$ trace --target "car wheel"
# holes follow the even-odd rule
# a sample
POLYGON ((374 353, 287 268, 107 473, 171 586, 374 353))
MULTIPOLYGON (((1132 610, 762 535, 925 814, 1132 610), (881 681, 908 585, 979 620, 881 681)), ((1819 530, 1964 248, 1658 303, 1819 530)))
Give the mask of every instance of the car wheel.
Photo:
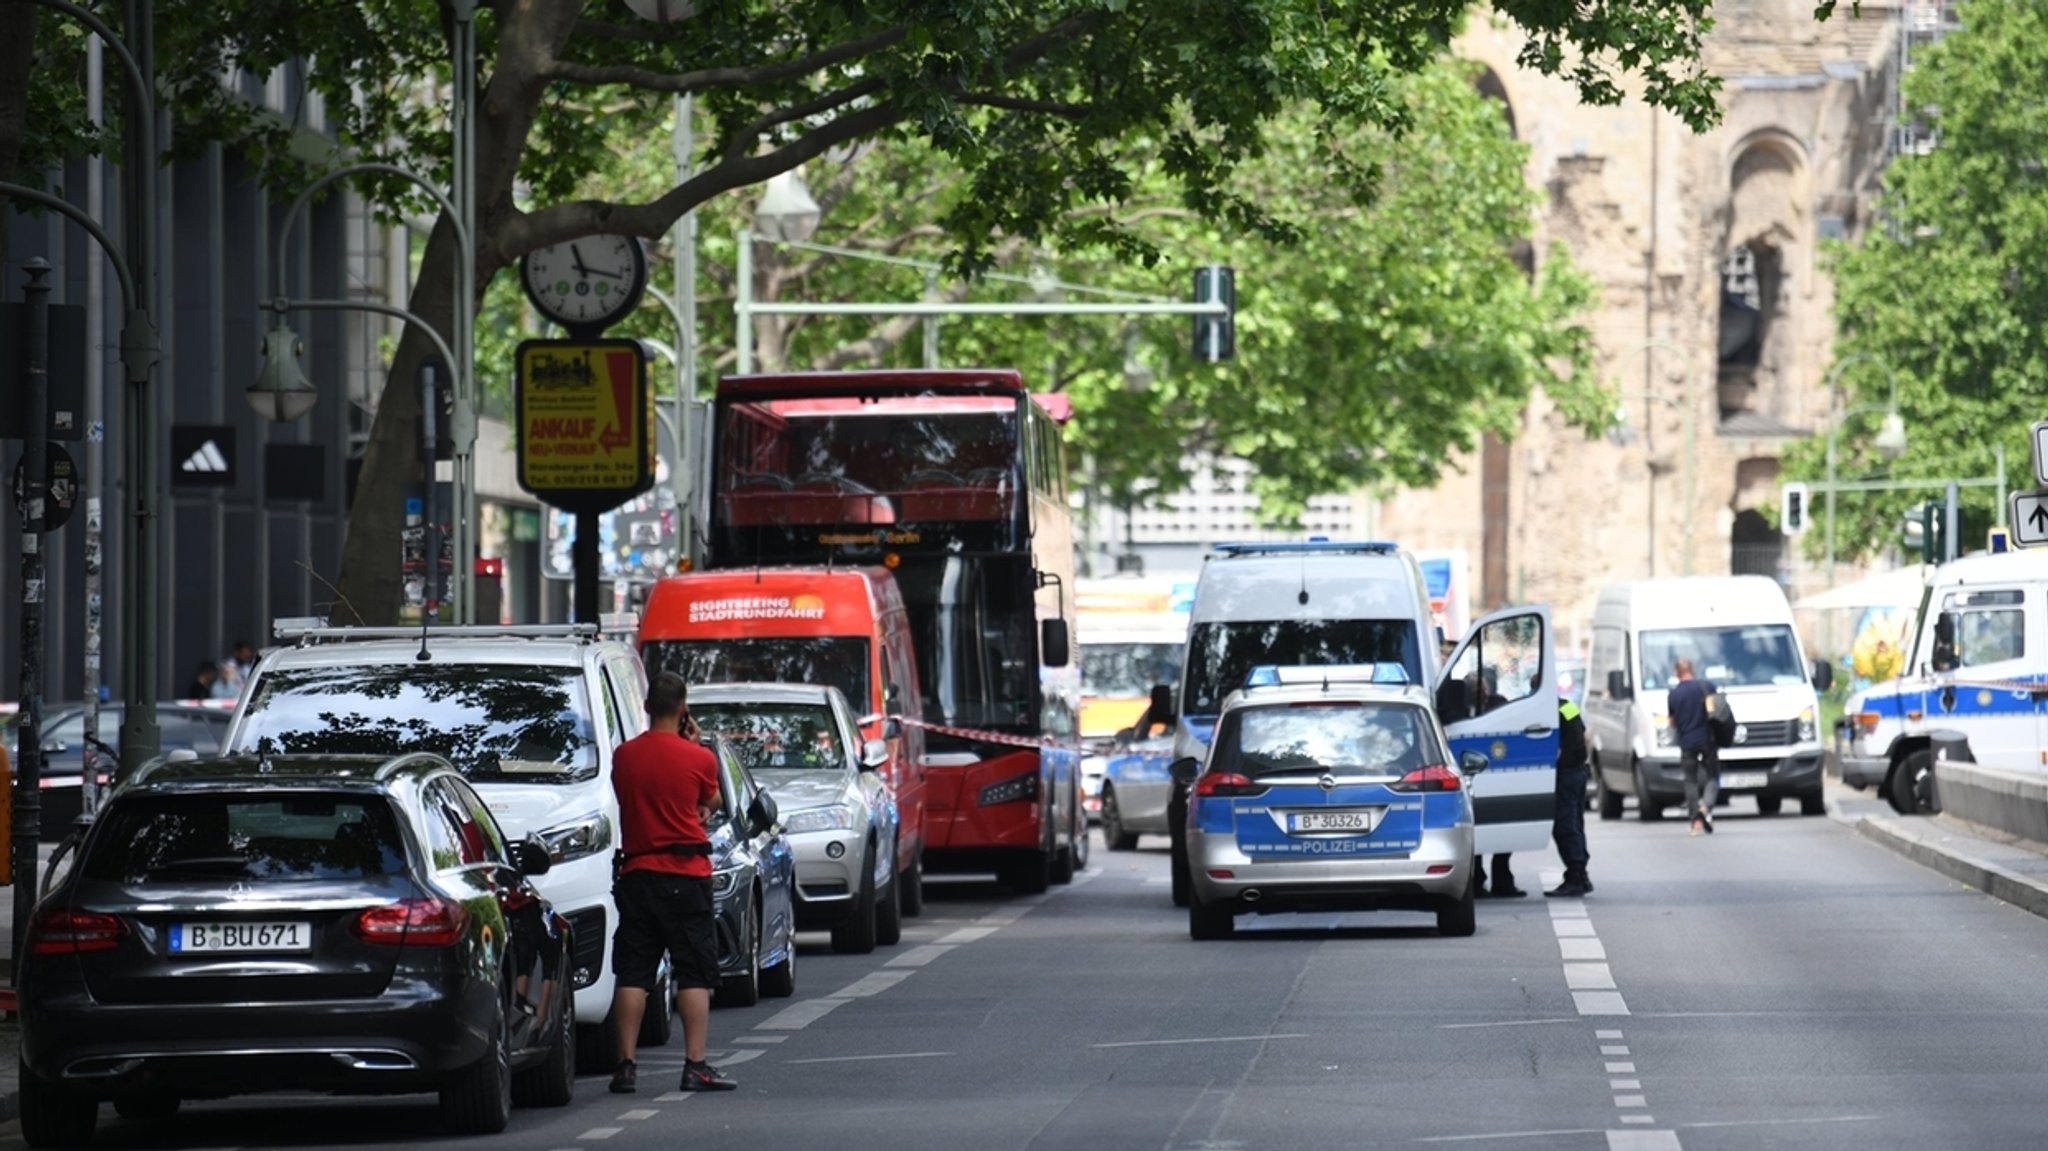
POLYGON ((501 997, 496 1003, 489 1029, 489 1047, 484 1056, 440 1090, 440 1104, 444 1126, 454 1134, 484 1135, 501 1133, 508 1125, 511 1107, 511 1076, 504 1002, 501 997))
POLYGON ((675 996, 672 970, 664 962, 655 990, 649 994, 637 1043, 638 1048, 657 1048, 665 1046, 670 1042, 673 1033, 675 996))
POLYGON ((908 870, 899 871, 897 882, 900 889, 899 898, 903 916, 914 917, 921 915, 924 909, 924 901, 921 852, 913 861, 908 870))
POLYGON ((831 930, 833 951, 844 954, 868 954, 874 950, 877 942, 877 895, 874 876, 875 859, 871 849, 864 854, 861 865, 861 885, 849 917, 831 930))
POLYGON ((557 1013, 558 1021, 546 1058, 540 1065, 515 1074, 512 1084, 514 1103, 521 1106, 560 1107, 572 1102, 577 1058, 577 1030, 575 1018, 574 997, 565 984, 557 983, 553 993, 564 998, 557 1013))
POLYGON ((1077 849, 1072 841, 1054 850, 1050 855, 1049 881, 1053 884, 1062 885, 1071 884, 1078 868, 1077 849))
POLYGON ((1190 934, 1193 939, 1202 941, 1228 939, 1234 934, 1234 915, 1225 909, 1206 904, 1197 899, 1188 904, 1190 934))
POLYGON ((1077 798, 1077 803, 1073 813, 1073 830, 1072 851, 1074 870, 1078 873, 1086 868, 1091 850, 1091 825, 1089 819, 1080 807, 1077 798))
POLYGON ((145 1091, 117 1096, 113 1101, 114 1110, 122 1119, 133 1121, 161 1121, 171 1119, 180 1110, 181 1100, 177 1095, 159 1091, 145 1091))
POLYGON ((749 910, 743 930, 741 944, 744 955, 744 967, 742 972, 723 978, 716 997, 720 1006, 749 1007, 758 1003, 761 992, 761 972, 759 959, 761 934, 757 911, 749 910))
POLYGON ((1633 772, 1638 806, 1638 819, 1643 822, 1654 822, 1663 819, 1663 805, 1655 800, 1650 793, 1641 763, 1637 763, 1633 768, 1633 772))
POLYGON ((1171 896, 1173 904, 1178 907, 1189 907, 1191 898, 1191 883, 1187 851, 1184 841, 1176 840, 1170 850, 1171 896))
POLYGON ((61 1084, 47 1080, 35 1074, 23 1064, 18 1069, 19 1097, 19 1114, 23 1137, 28 1146, 37 1148, 82 1146, 92 1140, 97 1124, 98 1106, 95 1100, 72 1091, 61 1084))
POLYGON ((1756 795, 1756 801, 1760 815, 1773 816, 1780 813, 1782 805, 1782 797, 1774 795, 1756 795))
POLYGON ((1476 874, 1468 880, 1461 896, 1440 908, 1437 913, 1437 924, 1440 936, 1448 937, 1468 937, 1476 932, 1476 874))
POLYGON ((1894 770, 1887 786, 1888 799, 1895 810, 1902 814, 1925 814, 1938 812, 1940 808, 1935 788, 1934 759, 1931 751, 1923 749, 1912 753, 1894 770))
POLYGON ((1801 811, 1802 816, 1820 816, 1826 814, 1826 806, 1823 792, 1819 790, 1800 795, 1801 811))
POLYGON ((1613 821, 1623 818, 1626 797, 1608 786, 1603 772, 1595 768, 1599 818, 1604 821, 1613 821))
POLYGON ((796 983, 794 970, 796 953, 795 941, 793 934, 786 941, 783 961, 761 970, 759 980, 761 995, 777 998, 787 998, 795 994, 796 983))
POLYGON ((878 945, 894 946, 900 942, 902 935, 902 919, 900 901, 900 873, 894 873, 884 892, 878 897, 875 916, 876 922, 875 935, 878 945))
POLYGON ((1125 831, 1113 788, 1106 786, 1102 793, 1101 820, 1106 848, 1112 851, 1131 851, 1137 847, 1139 835, 1125 831))

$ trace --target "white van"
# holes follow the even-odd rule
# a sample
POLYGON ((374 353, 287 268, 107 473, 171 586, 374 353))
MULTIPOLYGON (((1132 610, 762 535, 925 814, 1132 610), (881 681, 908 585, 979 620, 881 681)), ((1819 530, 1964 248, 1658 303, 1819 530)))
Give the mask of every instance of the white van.
MULTIPOLYGON (((1550 844, 1559 722, 1552 629, 1547 607, 1513 607, 1480 618, 1446 658, 1432 617, 1429 591, 1414 556, 1390 542, 1311 541, 1220 545, 1202 568, 1195 592, 1180 690, 1173 757, 1202 759, 1224 699, 1243 686, 1254 667, 1399 664, 1410 682, 1430 687, 1455 757, 1470 749, 1488 757, 1488 768, 1471 781, 1479 853, 1543 850, 1550 844)), ((1173 839, 1175 903, 1185 905, 1185 786, 1175 783, 1168 828, 1173 839)))
POLYGON ((1584 709, 1601 819, 1620 819, 1627 796, 1636 796, 1641 820, 1660 819, 1665 807, 1683 803, 1684 787, 1679 751, 1665 704, 1678 658, 1690 658, 1698 678, 1712 682, 1725 696, 1738 723, 1736 743, 1719 751, 1721 795, 1753 794, 1762 814, 1776 814, 1785 799, 1797 799, 1803 814, 1822 815, 1823 750, 1818 729, 1817 687, 1824 692, 1832 680, 1831 666, 1806 660, 1783 589, 1764 576, 1669 578, 1611 584, 1602 588, 1595 603, 1584 709))
POLYGON ((1927 811, 1935 800, 1929 783, 1938 741, 1947 756, 1993 767, 2039 771, 2048 768, 2048 550, 1966 556, 1936 569, 1930 578, 1903 677, 1870 686, 1849 699, 1844 716, 1850 740, 1839 764, 1843 782, 1858 787, 1878 787, 1901 812, 1927 811))

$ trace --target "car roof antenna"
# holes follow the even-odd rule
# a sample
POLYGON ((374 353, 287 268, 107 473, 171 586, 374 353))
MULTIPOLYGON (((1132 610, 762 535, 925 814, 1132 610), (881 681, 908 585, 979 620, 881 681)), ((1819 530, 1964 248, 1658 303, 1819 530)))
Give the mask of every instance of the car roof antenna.
POLYGON ((415 658, 419 662, 431 661, 432 657, 428 647, 429 629, 434 613, 432 606, 423 604, 421 615, 422 624, 421 633, 421 647, 415 658))
POLYGON ((1298 593, 1298 604, 1305 605, 1309 604, 1310 596, 1306 582, 1306 567, 1305 558, 1299 558, 1298 567, 1300 583, 1300 589, 1298 593))

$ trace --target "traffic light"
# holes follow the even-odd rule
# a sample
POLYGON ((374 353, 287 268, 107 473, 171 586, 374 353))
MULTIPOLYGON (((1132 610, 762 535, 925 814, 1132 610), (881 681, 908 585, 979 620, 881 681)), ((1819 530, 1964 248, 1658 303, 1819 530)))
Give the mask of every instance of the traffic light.
POLYGON ((1937 564, 1946 561, 1946 511, 1944 502, 1930 501, 1921 506, 1921 528, 1920 539, 1922 563, 1937 564))
POLYGON ((1787 537, 1799 537, 1809 528, 1808 511, 1808 486, 1799 482, 1791 482, 1783 485, 1781 492, 1781 513, 1780 522, 1781 532, 1787 537))
POLYGON ((1193 351, 1197 359, 1207 363, 1216 363, 1234 357, 1234 314, 1235 310, 1234 269, 1220 265, 1208 265, 1196 269, 1194 276, 1194 299, 1196 303, 1223 303, 1227 310, 1219 315, 1198 315, 1193 318, 1193 351))

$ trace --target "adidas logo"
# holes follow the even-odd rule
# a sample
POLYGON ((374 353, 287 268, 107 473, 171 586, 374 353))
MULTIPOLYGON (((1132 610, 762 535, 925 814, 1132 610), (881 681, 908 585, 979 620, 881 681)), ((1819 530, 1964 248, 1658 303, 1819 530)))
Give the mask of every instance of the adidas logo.
POLYGON ((180 470, 187 473, 226 473, 231 470, 230 465, 215 442, 209 438, 180 465, 180 470))

